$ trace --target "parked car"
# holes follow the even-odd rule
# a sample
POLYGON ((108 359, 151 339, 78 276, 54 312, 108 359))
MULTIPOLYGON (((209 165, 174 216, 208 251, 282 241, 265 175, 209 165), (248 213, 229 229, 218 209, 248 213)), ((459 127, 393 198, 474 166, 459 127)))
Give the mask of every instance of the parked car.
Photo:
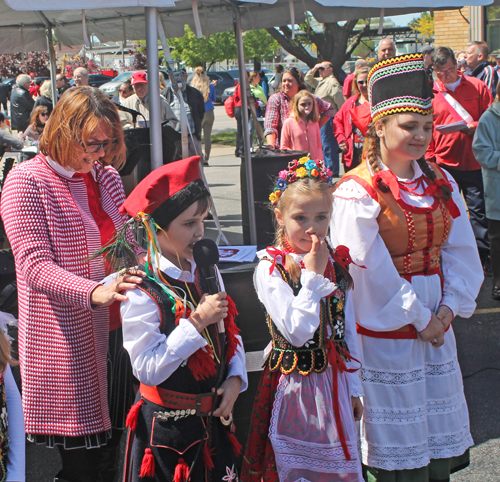
POLYGON ((8 96, 10 100, 10 98, 11 92, 16 79, 14 78, 7 78, 9 79, 4 79, 2 83, 7 85, 8 89, 8 96))
MULTIPOLYGON (((107 97, 112 98, 118 95, 119 86, 124 82, 131 79, 132 75, 135 71, 127 71, 120 74, 111 80, 103 84, 99 87, 107 97)), ((167 72, 163 70, 160 70, 164 76, 166 80, 167 86, 170 86, 170 81, 166 79, 170 78, 169 77, 167 72)))
MULTIPOLYGON (((98 74, 89 74, 89 85, 96 88, 101 86, 112 80, 112 77, 106 75, 98 74)), ((69 83, 72 87, 73 86, 75 85, 73 77, 69 83)))
MULTIPOLYGON (((218 82, 215 86, 216 94, 216 102, 222 102, 222 96, 225 89, 229 87, 233 87, 238 83, 225 71, 208 71, 207 74, 211 82, 215 80, 218 82)), ((190 84, 194 73, 188 75, 187 82, 190 84)))

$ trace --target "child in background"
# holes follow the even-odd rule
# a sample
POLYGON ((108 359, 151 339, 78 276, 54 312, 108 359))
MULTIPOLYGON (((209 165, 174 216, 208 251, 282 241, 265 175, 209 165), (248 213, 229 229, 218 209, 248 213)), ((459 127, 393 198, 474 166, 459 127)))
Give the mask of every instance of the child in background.
POLYGON ((15 318, 7 313, 0 312, 0 414, 0 482, 25 482, 25 443, 26 439, 21 397, 11 370, 11 365, 18 364, 11 357, 10 353, 11 349, 9 340, 6 335, 8 323, 15 322, 15 318))
POLYGON ((309 153, 311 159, 316 160, 322 159, 322 147, 319 123, 319 116, 314 95, 306 90, 301 90, 293 98, 290 106, 291 114, 289 118, 284 121, 281 136, 281 149, 286 149, 304 151, 309 153))
MULTIPOLYGON (((120 210, 136 219, 133 223, 147 232, 148 256, 145 268, 146 276, 135 294, 132 289, 126 292, 128 300, 121 303, 124 346, 130 356, 134 374, 141 383, 137 399, 127 418, 129 433, 126 460, 126 480, 137 482, 145 477, 149 481, 186 481, 193 460, 197 460, 190 478, 192 482, 233 480, 237 479, 236 460, 237 442, 233 434, 232 409, 238 395, 247 385, 244 350, 233 319, 236 313, 234 304, 223 290, 215 295, 206 295, 205 280, 198 272, 193 259, 193 246, 204 234, 203 222, 209 210, 209 193, 199 175, 199 156, 167 164, 153 171, 132 191, 120 210), (219 398, 212 420, 208 415, 213 405, 213 391, 217 385, 219 398), (222 347, 217 324, 224 320, 226 346, 222 347), (217 382, 221 358, 223 362, 220 386, 217 382)), ((119 251, 115 244, 113 252, 119 251)))
POLYGON ((359 368, 358 344, 352 306, 348 292, 352 283, 347 267, 350 261, 348 250, 341 246, 334 250, 329 245, 326 237, 332 211, 331 172, 322 162, 303 159, 289 163, 288 170, 282 172, 270 200, 273 205, 277 224, 276 245, 258 253, 260 260, 253 277, 259 300, 263 303, 272 339, 272 345, 256 397, 248 442, 244 460, 242 481, 249 482, 268 480, 287 482, 303 481, 362 482, 362 471, 358 453, 355 421, 361 418, 362 406, 359 398, 362 394, 361 382, 356 372, 359 368))

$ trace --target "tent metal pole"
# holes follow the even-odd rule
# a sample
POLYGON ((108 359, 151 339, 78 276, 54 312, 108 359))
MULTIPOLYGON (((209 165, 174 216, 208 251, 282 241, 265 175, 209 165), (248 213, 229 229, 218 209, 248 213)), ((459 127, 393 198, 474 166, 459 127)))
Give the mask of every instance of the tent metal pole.
POLYGON ((52 99, 54 108, 58 100, 58 91, 56 85, 56 61, 52 30, 50 27, 46 29, 47 42, 47 46, 49 55, 50 65, 50 72, 52 92, 52 99))
POLYGON ((241 91, 242 106, 241 107, 241 116, 244 146, 244 165, 246 173, 248 209, 249 215, 250 241, 252 245, 257 245, 257 239, 255 211, 252 171, 251 146, 249 130, 248 109, 248 102, 247 93, 249 87, 245 63, 240 13, 239 8, 235 6, 235 21, 234 25, 237 48, 239 69, 239 76, 241 91))
POLYGON ((151 148, 151 171, 163 165, 162 133, 161 116, 161 106, 159 78, 158 47, 158 32, 157 28, 158 14, 156 7, 145 7, 146 27, 146 36, 148 79, 149 113, 149 121, 151 148))

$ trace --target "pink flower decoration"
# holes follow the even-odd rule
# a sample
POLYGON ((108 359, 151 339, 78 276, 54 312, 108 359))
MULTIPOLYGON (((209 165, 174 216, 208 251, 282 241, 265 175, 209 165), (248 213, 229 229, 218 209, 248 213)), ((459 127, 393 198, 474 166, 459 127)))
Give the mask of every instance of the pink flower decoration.
POLYGON ((287 170, 283 170, 279 172, 279 178, 285 180, 286 180, 287 175, 288 171, 287 170))

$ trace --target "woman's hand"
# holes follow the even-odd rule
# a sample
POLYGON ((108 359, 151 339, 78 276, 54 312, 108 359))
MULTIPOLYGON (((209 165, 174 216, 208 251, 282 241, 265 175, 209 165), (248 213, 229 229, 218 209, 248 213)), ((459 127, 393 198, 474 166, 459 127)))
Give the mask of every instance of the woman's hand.
POLYGON ((131 269, 125 274, 117 276, 112 283, 105 287, 101 285, 97 286, 93 291, 91 295, 91 304, 99 306, 108 306, 117 301, 126 301, 128 298, 120 293, 121 292, 130 289, 135 289, 137 285, 142 282, 142 278, 146 276, 145 272, 135 269, 131 269))
POLYGON ((304 258, 304 264, 307 270, 322 275, 324 274, 328 261, 329 257, 329 253, 327 245, 324 239, 319 238, 316 234, 310 234, 312 241, 312 246, 311 250, 304 258))
POLYGON ((228 308, 228 303, 226 299, 226 292, 220 292, 214 295, 210 295, 204 294, 199 303, 195 311, 190 315, 188 319, 198 331, 200 333, 209 325, 220 322, 227 316, 228 308))
POLYGON ((435 348, 442 346, 444 343, 444 328, 442 322, 438 318, 435 313, 432 313, 431 321, 427 327, 419 333, 420 338, 425 342, 431 342, 432 346, 437 347, 435 348))
POLYGON ((224 381, 218 390, 217 394, 222 396, 221 402, 219 406, 213 415, 216 417, 222 417, 226 419, 230 416, 235 402, 239 394, 242 382, 239 376, 231 376, 224 381))
POLYGON ((363 405, 359 397, 351 397, 354 419, 356 422, 361 420, 363 412, 363 405))
POLYGON ((453 320, 454 318, 453 311, 452 313, 451 309, 444 305, 443 305, 441 306, 440 306, 436 314, 437 317, 443 325, 445 331, 446 331, 453 320))

